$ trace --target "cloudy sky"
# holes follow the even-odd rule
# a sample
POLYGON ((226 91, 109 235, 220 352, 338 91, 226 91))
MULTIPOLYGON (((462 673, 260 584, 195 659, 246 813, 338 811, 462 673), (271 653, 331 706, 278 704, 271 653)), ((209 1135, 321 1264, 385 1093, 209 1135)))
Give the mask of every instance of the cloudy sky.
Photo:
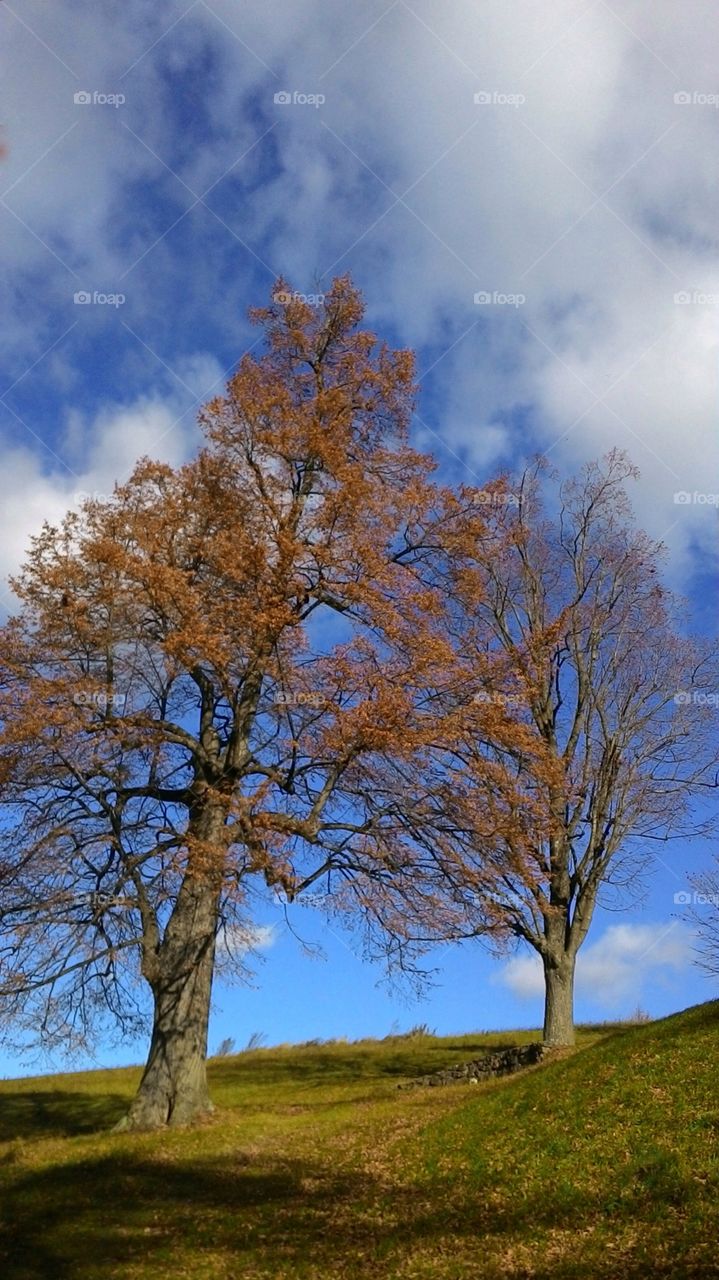
MULTIPOLYGON (((642 523, 671 548, 669 573, 703 627, 709 626, 719 492, 717 413, 717 322, 719 307, 716 208, 719 95, 712 5, 706 0, 596 0, 363 0, 290 0, 279 6, 253 0, 127 0, 121 7, 104 0, 15 0, 0 5, 2 76, 0 194, 3 288, 0 401, 0 589, 5 608, 12 604, 4 582, 42 518, 58 518, 79 493, 108 493, 143 452, 177 462, 195 449, 195 413, 255 339, 244 312, 264 301, 280 273, 300 292, 319 293, 334 274, 350 270, 367 297, 369 321, 393 342, 416 347, 423 380, 415 441, 438 456, 444 477, 482 480, 542 448, 564 470, 618 443, 643 471, 633 498, 642 523)), ((617 995, 602 1016, 644 1003, 657 1011, 707 996, 672 917, 674 892, 685 889, 687 858, 676 853, 620 930, 611 916, 597 920, 582 1012, 591 1015, 601 964, 617 995), (645 965, 632 951, 631 930, 651 948, 645 965)), ((530 971, 521 958, 503 974, 475 956, 464 1005, 440 991, 428 1019, 449 1026, 500 1024, 537 1015, 530 971)), ((336 964, 306 969, 307 991, 323 991, 322 1015, 308 996, 286 1034, 323 1034, 345 999, 345 982, 360 990, 356 1030, 382 1031, 392 1009, 341 942, 328 939, 336 964)), ((281 972, 290 942, 281 933, 267 949, 262 984, 281 972)), ((239 995, 222 1005, 229 1020, 245 1017, 239 995)), ((272 1031, 286 1038, 276 1008, 272 1031)))

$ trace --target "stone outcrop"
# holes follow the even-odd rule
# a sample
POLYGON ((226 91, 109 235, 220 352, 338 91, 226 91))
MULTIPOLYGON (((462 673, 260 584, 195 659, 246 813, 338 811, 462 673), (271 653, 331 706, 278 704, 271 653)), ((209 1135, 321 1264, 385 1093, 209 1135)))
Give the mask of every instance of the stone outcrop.
POLYGON ((439 1086, 460 1082, 469 1083, 478 1082, 514 1073, 542 1061, 547 1051, 544 1045, 539 1042, 497 1051, 484 1057, 475 1059, 419 1077, 405 1084, 400 1084, 398 1088, 409 1088, 422 1085, 429 1086, 439 1086))

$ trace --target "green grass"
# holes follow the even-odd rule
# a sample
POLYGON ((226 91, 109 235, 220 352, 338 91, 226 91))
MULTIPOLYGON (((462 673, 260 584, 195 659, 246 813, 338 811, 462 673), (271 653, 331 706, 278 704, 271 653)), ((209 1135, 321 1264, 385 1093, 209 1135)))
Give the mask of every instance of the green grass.
POLYGON ((537 1038, 532 1032, 263 1049, 213 1062, 211 1072, 217 1115, 199 1130, 137 1136, 102 1132, 120 1116, 138 1080, 138 1070, 94 1072, 0 1083, 0 1277, 4 1280, 101 1280, 200 1277, 204 1280, 340 1280, 531 1277, 719 1277, 719 1001, 651 1025, 583 1029, 576 1053, 491 1084, 397 1091, 397 1082, 502 1046, 537 1038))

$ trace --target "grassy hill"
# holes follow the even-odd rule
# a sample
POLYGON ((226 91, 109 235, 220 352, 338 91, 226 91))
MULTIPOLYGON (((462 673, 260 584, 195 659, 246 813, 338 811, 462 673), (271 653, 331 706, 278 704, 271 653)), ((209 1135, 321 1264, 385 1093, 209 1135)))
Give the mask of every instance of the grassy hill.
POLYGON ((537 1038, 530 1033, 385 1041, 258 1050, 212 1064, 216 1117, 201 1130, 136 1136, 96 1132, 118 1118, 138 1079, 137 1070, 95 1072, 0 1083, 0 1275, 5 1280, 86 1280, 201 1277, 205 1280, 302 1280, 545 1277, 719 1277, 719 1006, 717 1001, 650 1025, 585 1029, 576 1053, 490 1084, 398 1091, 398 1082, 501 1046, 537 1038))

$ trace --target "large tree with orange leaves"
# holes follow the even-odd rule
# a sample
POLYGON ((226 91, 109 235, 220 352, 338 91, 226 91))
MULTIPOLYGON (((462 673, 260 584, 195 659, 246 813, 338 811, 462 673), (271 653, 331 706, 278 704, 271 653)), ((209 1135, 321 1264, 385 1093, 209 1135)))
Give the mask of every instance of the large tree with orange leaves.
POLYGON ((152 993, 152 1035, 145 1073, 125 1124, 132 1127, 190 1123, 210 1107, 205 1070, 208 1018, 218 939, 246 938, 252 880, 280 887, 290 898, 331 873, 345 910, 354 903, 402 947, 406 920, 422 915, 441 933, 442 902, 432 883, 433 865, 414 838, 409 780, 438 725, 431 694, 441 685, 450 655, 437 626, 437 598, 413 568, 434 522, 431 465, 406 443, 414 390, 411 354, 390 350, 360 328, 362 301, 347 279, 338 279, 319 308, 277 298, 252 316, 266 334, 262 358, 244 357, 224 396, 209 403, 200 417, 207 443, 195 460, 177 470, 145 460, 108 501, 91 501, 37 538, 15 586, 23 607, 0 636, 0 700, 2 783, 0 994, 8 1018, 41 1025, 47 1039, 85 1036, 99 1010, 134 1028, 139 975, 152 993))
POLYGON ((589 464, 579 475, 558 485, 542 461, 513 482, 498 482, 481 491, 467 489, 446 540, 446 610, 456 663, 475 668, 480 685, 467 684, 463 732, 454 725, 451 747, 442 756, 461 783, 446 796, 445 812, 454 816, 453 856, 446 862, 448 892, 466 907, 468 933, 529 944, 541 959, 546 984, 544 1034, 547 1044, 569 1044, 574 1039, 573 996, 576 960, 601 895, 633 883, 659 849, 665 858, 675 841, 707 830, 706 807, 692 805, 716 787, 718 750, 713 708, 718 680, 714 647, 687 634, 681 605, 661 582, 662 548, 634 526, 625 485, 637 473, 622 453, 614 450, 602 464, 589 464), (501 765, 504 830, 486 806, 487 762, 501 765), (497 703, 516 726, 516 734, 487 732, 486 711, 497 703))

